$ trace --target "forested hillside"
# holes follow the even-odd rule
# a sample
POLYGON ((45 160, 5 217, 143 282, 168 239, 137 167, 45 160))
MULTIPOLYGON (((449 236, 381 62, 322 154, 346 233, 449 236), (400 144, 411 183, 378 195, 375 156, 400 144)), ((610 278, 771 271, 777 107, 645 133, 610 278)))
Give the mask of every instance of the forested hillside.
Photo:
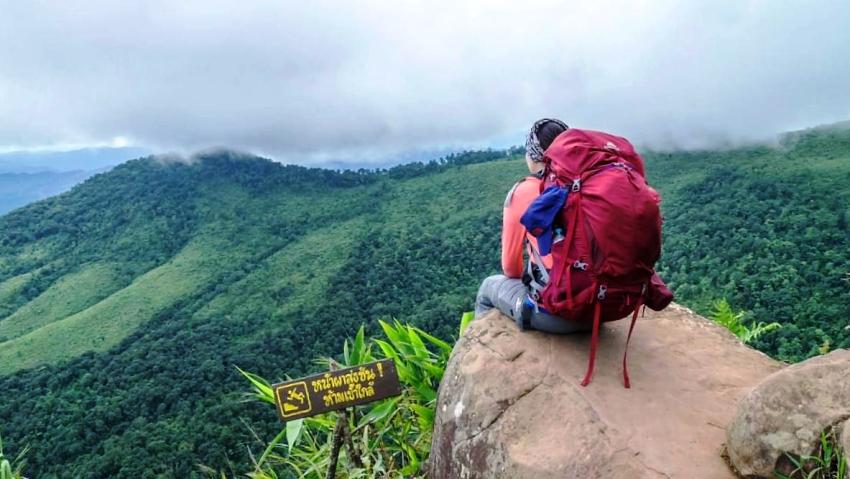
POLYGON ((794 362, 817 354, 820 348, 850 346, 850 155, 850 123, 833 128, 821 128, 784 135, 778 147, 754 147, 723 151, 647 155, 650 179, 664 194, 665 230, 664 255, 659 270, 674 289, 679 301, 703 313, 709 313, 712 299, 725 296, 735 307, 751 311, 754 318, 763 321, 778 321, 786 327, 759 340, 756 347, 782 360, 794 362))
MULTIPOLYGON (((93 178, 69 192, 0 217, 0 430, 9 448, 31 445, 28 470, 33 477, 187 477, 198 474, 198 463, 224 469, 248 463, 247 447, 260 447, 248 426, 268 441, 279 421, 260 405, 241 402, 245 385, 234 364, 272 379, 308 372, 316 356, 336 352, 342 339, 365 323, 372 333, 378 318, 396 316, 450 338, 460 312, 470 309, 480 279, 498 270, 500 217, 503 196, 525 168, 517 152, 480 152, 454 156, 441 162, 408 165, 381 172, 336 172, 281 165, 262 159, 225 152, 185 162, 137 159, 93 178)), ((785 327, 764 337, 758 347, 783 359, 797 360, 813 354, 828 340, 833 347, 850 347, 850 228, 850 131, 812 130, 787 136, 779 148, 755 147, 723 151, 646 154, 651 181, 664 195, 665 245, 661 271, 683 303, 704 311, 712 300, 726 296, 735 307, 749 310, 760 320, 782 322, 785 327)))

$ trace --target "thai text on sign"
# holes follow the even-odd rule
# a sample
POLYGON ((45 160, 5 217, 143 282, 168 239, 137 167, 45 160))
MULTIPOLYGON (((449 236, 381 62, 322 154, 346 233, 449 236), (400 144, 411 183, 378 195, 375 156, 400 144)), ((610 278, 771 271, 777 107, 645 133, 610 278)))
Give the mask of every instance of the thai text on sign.
POLYGON ((401 394, 401 388, 394 361, 390 358, 376 362, 318 374, 274 385, 273 389, 279 415, 283 421, 296 419, 367 403, 401 394))

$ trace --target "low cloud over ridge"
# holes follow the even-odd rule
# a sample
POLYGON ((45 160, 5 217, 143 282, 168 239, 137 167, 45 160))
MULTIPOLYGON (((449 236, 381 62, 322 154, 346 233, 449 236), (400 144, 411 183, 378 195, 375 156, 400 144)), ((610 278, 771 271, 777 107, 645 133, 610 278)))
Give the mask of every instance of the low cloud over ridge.
POLYGON ((416 2, 288 2, 274 1, 20 2, 0 0, 0 146, 29 148, 53 144, 109 142, 118 137, 155 149, 188 151, 213 146, 235 147, 298 163, 378 157, 405 150, 521 142, 520 133, 536 117, 556 114, 572 125, 610 130, 656 147, 695 147, 770 137, 777 132, 850 118, 850 3, 845 0, 802 2, 754 1, 648 1, 416 2))

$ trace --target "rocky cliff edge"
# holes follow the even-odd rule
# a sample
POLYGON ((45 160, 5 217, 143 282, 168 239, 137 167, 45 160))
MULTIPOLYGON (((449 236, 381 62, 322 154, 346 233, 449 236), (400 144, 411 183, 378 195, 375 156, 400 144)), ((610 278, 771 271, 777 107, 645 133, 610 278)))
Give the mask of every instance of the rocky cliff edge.
POLYGON ((595 376, 588 388, 579 385, 588 363, 589 334, 556 336, 535 332, 520 332, 508 318, 494 312, 473 321, 457 344, 440 387, 429 478, 545 479, 550 478, 692 478, 719 479, 736 477, 723 455, 727 428, 735 416, 738 402, 766 378, 784 365, 743 344, 728 331, 676 304, 659 313, 649 311, 638 321, 629 352, 630 389, 623 389, 621 364, 628 325, 627 319, 602 326, 595 376))

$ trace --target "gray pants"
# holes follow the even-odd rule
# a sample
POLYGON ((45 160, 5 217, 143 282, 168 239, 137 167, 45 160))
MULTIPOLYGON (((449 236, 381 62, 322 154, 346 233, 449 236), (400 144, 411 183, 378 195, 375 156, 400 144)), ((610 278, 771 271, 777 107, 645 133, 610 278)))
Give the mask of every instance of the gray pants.
MULTIPOLYGON (((475 307, 475 315, 478 316, 495 307, 504 314, 514 319, 520 329, 523 329, 521 317, 522 305, 527 293, 526 287, 521 280, 507 277, 503 275, 495 275, 486 278, 481 285, 477 295, 475 307)), ((590 329, 587 325, 571 321, 539 311, 533 311, 530 320, 532 329, 558 334, 566 334, 581 331, 586 331, 590 329)))

